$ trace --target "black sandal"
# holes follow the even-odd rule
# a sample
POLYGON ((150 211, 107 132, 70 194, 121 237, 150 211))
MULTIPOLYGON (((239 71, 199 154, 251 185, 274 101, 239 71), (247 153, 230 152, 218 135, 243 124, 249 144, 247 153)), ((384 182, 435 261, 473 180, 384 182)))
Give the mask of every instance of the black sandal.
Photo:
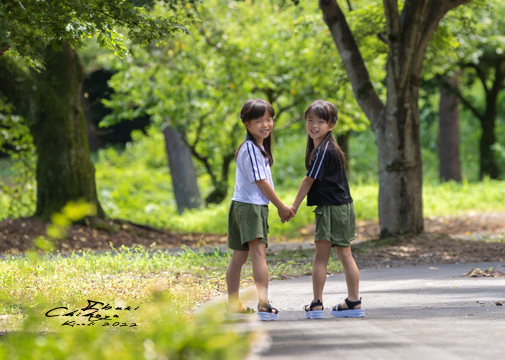
POLYGON ((321 300, 317 300, 317 302, 312 301, 310 305, 305 305, 304 307, 306 319, 322 319, 323 317, 323 312, 324 308, 323 304, 321 300), (314 306, 315 308, 317 306, 321 306, 321 310, 313 310, 314 306), (309 310, 307 310, 307 307, 309 307, 309 310))
POLYGON ((269 321, 278 320, 279 317, 279 313, 278 309, 272 307, 269 302, 268 303, 258 304, 258 314, 259 320, 265 321, 269 321), (268 309, 265 311, 261 311, 259 310, 260 306, 264 306, 268 309))
POLYGON ((360 296, 360 300, 356 301, 351 301, 347 299, 346 297, 345 302, 348 308, 346 309, 342 308, 341 303, 336 306, 335 306, 330 310, 330 314, 335 317, 364 317, 365 315, 365 309, 362 308, 356 309, 353 308, 361 304, 361 300, 362 298, 360 296))

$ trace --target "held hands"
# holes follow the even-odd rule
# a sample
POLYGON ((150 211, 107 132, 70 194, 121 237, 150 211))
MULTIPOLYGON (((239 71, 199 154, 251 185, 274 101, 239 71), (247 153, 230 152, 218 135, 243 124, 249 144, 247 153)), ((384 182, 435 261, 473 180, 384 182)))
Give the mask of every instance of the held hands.
POLYGON ((281 219, 282 223, 289 221, 295 215, 291 207, 288 206, 283 204, 282 206, 278 208, 278 212, 279 216, 281 219))

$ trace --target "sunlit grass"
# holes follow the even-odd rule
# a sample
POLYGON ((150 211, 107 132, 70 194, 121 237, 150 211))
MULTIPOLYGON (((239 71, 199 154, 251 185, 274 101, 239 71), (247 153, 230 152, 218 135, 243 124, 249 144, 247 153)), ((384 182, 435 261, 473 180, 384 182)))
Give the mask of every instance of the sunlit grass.
MULTIPOLYGON (((231 256, 229 251, 223 252, 216 248, 210 253, 200 252, 187 249, 176 254, 139 248, 132 249, 123 247, 117 251, 94 254, 86 252, 64 257, 59 254, 55 256, 41 256, 31 253, 24 257, 9 257, 0 263, 0 314, 19 314, 22 309, 37 305, 42 294, 45 300, 57 306, 78 307, 84 300, 89 299, 109 303, 124 303, 145 304, 153 301, 153 291, 167 293, 173 300, 172 311, 182 314, 190 312, 197 306, 214 296, 226 292, 225 271, 231 256)), ((310 274, 312 265, 313 251, 298 250, 267 255, 271 279, 281 279, 310 274)), ((248 261, 242 271, 243 286, 252 285, 252 268, 248 261)), ((328 268, 329 272, 341 272, 341 263, 331 259, 328 268)))
MULTIPOLYGON (((231 195, 220 205, 211 205, 204 209, 186 211, 181 216, 176 212, 175 205, 168 204, 169 191, 167 183, 170 179, 167 174, 166 180, 160 182, 158 187, 154 183, 158 177, 152 176, 148 189, 165 189, 156 193, 148 190, 145 194, 142 189, 136 188, 130 192, 120 192, 114 189, 122 188, 122 179, 116 178, 113 186, 102 181, 99 186, 99 192, 107 194, 108 200, 104 205, 107 211, 114 217, 124 218, 141 223, 145 223, 164 228, 168 228, 175 232, 194 232, 226 234, 227 230, 228 212, 231 195), (123 204, 108 208, 109 204, 123 204)), ((423 210, 424 216, 453 216, 468 213, 472 211, 483 212, 505 211, 505 182, 488 179, 482 182, 472 183, 450 183, 428 182, 423 185, 423 210)), ((350 188, 354 203, 357 220, 375 220, 378 216, 378 183, 351 183, 350 188)), ((276 208, 270 204, 269 224, 271 236, 282 237, 289 237, 298 236, 302 228, 314 223, 313 207, 307 207, 304 200, 296 216, 288 223, 282 224, 278 217, 276 208)), ((297 187, 290 189, 276 188, 278 196, 287 204, 291 204, 296 195, 297 187)), ((232 183, 229 191, 233 190, 232 183)))

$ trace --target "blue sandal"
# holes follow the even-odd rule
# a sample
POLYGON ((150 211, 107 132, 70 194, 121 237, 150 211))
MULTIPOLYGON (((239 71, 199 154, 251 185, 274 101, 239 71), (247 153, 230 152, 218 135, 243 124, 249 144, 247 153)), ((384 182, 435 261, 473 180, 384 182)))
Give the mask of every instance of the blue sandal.
POLYGON ((365 315, 365 309, 362 308, 356 309, 353 308, 361 304, 361 298, 357 301, 349 301, 347 297, 344 302, 346 303, 348 308, 346 309, 342 308, 341 304, 339 304, 331 309, 330 312, 331 315, 338 318, 345 317, 364 317, 365 315))
POLYGON ((323 319, 323 312, 324 308, 323 303, 319 300, 318 299, 316 303, 312 301, 310 305, 305 305, 304 307, 306 319, 323 319), (315 308, 317 306, 321 306, 321 310, 313 310, 314 306, 315 308), (307 310, 307 307, 309 307, 309 310, 307 310))

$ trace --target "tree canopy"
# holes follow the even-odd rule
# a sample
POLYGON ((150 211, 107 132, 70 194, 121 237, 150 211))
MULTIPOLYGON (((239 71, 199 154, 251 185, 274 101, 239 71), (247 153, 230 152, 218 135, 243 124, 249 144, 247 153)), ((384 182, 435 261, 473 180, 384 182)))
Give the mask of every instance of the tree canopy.
MULTIPOLYGON (((110 65, 118 71, 110 81, 116 93, 105 103, 115 111, 103 121, 104 126, 125 119, 131 119, 145 112, 159 125, 167 122, 183 134, 195 157, 202 164, 216 188, 227 189, 229 164, 245 133, 238 115, 243 104, 249 98, 260 97, 272 103, 276 111, 276 129, 285 129, 296 123, 299 129, 306 108, 314 99, 323 98, 335 103, 339 110, 338 131, 363 129, 367 123, 352 97, 346 74, 338 63, 338 58, 316 9, 293 6, 282 8, 268 1, 222 3, 214 0, 195 4, 185 10, 187 16, 200 19, 190 36, 179 34, 169 41, 167 47, 132 48, 132 56, 125 61, 111 59, 110 65)), ((155 8, 156 13, 164 10, 155 8)), ((275 136, 283 134, 276 131, 275 136)))
POLYGON ((64 1, 9 0, 0 2, 0 12, 2 19, 0 23, 0 56, 7 51, 13 56, 21 56, 29 64, 34 67, 43 67, 41 50, 50 44, 54 50, 59 50, 64 43, 68 43, 75 48, 82 47, 84 39, 94 36, 101 47, 112 49, 117 56, 124 57, 128 51, 125 44, 125 37, 146 46, 153 41, 166 41, 167 37, 177 31, 187 32, 184 19, 173 12, 167 12, 161 17, 152 17, 145 8, 135 5, 141 5, 147 1, 107 0, 68 0, 64 1), (126 36, 117 29, 122 29, 127 32, 126 36))

